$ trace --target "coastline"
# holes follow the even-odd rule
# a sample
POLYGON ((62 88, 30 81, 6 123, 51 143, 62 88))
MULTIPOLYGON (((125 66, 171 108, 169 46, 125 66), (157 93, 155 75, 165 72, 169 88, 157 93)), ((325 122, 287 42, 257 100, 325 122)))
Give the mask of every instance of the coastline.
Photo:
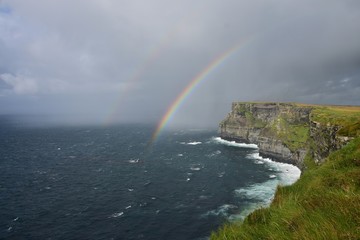
POLYGON ((227 223, 211 234, 211 239, 346 239, 359 239, 360 210, 360 183, 357 178, 360 174, 360 106, 333 106, 269 102, 265 103, 233 102, 231 111, 219 125, 219 135, 223 138, 251 143, 256 143, 259 147, 259 156, 265 157, 270 156, 273 161, 290 163, 302 170, 300 177, 291 186, 278 186, 274 198, 268 207, 257 209, 249 214, 242 223, 227 223))
POLYGON ((257 164, 268 164, 269 168, 276 171, 277 175, 269 175, 269 180, 260 184, 254 184, 241 189, 236 189, 234 193, 239 194, 247 195, 247 189, 251 189, 251 190, 256 192, 257 195, 263 195, 265 199, 256 199, 260 201, 255 204, 251 204, 244 209, 240 213, 232 215, 229 219, 231 221, 229 222, 244 221, 246 217, 258 209, 263 208, 269 207, 274 199, 276 192, 277 186, 290 186, 297 182, 300 179, 302 172, 300 168, 290 162, 283 161, 266 156, 262 155, 260 151, 259 146, 248 141, 239 142, 239 139, 234 138, 230 138, 226 139, 221 137, 218 137, 214 139, 223 144, 234 147, 247 148, 256 150, 256 152, 252 153, 247 156, 247 159, 252 160, 257 164), (254 190, 254 188, 259 188, 260 186, 260 190, 254 190), (269 195, 269 190, 271 192, 269 195))

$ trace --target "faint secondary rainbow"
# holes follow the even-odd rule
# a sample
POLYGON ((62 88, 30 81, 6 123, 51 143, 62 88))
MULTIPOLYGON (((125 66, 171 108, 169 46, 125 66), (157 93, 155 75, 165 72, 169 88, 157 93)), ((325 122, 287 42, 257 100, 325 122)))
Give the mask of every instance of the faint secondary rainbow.
POLYGON ((222 53, 210 62, 201 72, 196 75, 171 104, 166 112, 163 116, 152 136, 150 143, 151 146, 156 140, 161 132, 172 118, 175 114, 175 113, 179 108, 186 98, 200 83, 203 80, 218 67, 228 59, 234 54, 241 48, 245 46, 249 42, 249 38, 239 43, 222 53))
POLYGON ((110 109, 109 113, 106 117, 104 121, 104 125, 110 125, 116 117, 117 114, 121 112, 121 107, 125 105, 128 96, 136 86, 136 85, 147 72, 157 61, 162 55, 170 46, 172 42, 176 39, 177 35, 183 31, 191 21, 197 12, 199 10, 195 9, 190 12, 180 19, 178 21, 175 25, 171 27, 170 31, 166 32, 157 45, 152 49, 149 52, 141 63, 124 83, 119 94, 110 109))

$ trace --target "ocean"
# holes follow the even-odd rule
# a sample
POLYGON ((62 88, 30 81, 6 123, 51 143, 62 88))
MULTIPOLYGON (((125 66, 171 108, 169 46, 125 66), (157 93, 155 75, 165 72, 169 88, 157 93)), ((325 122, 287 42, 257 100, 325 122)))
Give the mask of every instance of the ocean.
POLYGON ((269 205, 278 184, 290 185, 300 177, 300 170, 292 165, 275 162, 259 156, 256 145, 231 142, 219 138, 216 129, 195 129, 164 131, 153 145, 149 144, 154 127, 145 125, 124 125, 104 127, 19 127, 0 124, 0 239, 181 239, 207 239, 211 233, 226 222, 242 219, 256 207, 269 205))

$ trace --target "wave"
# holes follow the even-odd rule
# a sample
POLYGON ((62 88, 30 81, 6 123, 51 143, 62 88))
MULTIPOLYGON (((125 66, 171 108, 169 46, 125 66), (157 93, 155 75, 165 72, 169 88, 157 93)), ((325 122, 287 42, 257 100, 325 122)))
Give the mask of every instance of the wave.
POLYGON ((198 141, 197 141, 194 141, 190 142, 180 142, 180 144, 185 145, 198 145, 203 143, 198 141))
POLYGON ((272 161, 270 158, 265 158, 261 157, 259 153, 252 153, 247 155, 247 159, 253 159, 255 164, 263 164, 267 165, 269 170, 274 174, 269 174, 269 180, 261 183, 257 183, 249 185, 245 187, 237 189, 234 192, 235 196, 239 198, 248 200, 244 210, 237 214, 230 215, 228 218, 230 221, 239 220, 243 220, 252 212, 257 209, 261 207, 268 207, 272 201, 274 197, 276 189, 278 185, 284 186, 293 184, 300 178, 301 172, 299 168, 295 166, 290 164, 272 161))
POLYGON ((225 140, 220 137, 213 137, 212 140, 217 143, 220 144, 221 144, 234 147, 249 148, 254 149, 258 149, 258 146, 255 144, 240 143, 234 142, 236 141, 231 141, 225 140))
POLYGON ((216 150, 216 151, 212 153, 207 155, 207 157, 213 157, 222 153, 221 152, 220 150, 216 150))
POLYGON ((220 178, 224 176, 225 172, 225 171, 218 173, 218 177, 220 178))
MULTIPOLYGON (((286 163, 276 162, 272 160, 269 158, 265 158, 261 157, 259 153, 253 153, 247 155, 247 158, 255 160, 256 165, 257 164, 261 163, 266 164, 269 166, 269 170, 274 171, 279 180, 278 184, 282 185, 283 186, 291 185, 297 181, 300 177, 301 173, 301 170, 297 167, 293 165, 286 163)), ((269 176, 273 176, 273 173, 272 175, 269 176)))
POLYGON ((123 212, 118 212, 113 214, 109 217, 112 218, 116 218, 121 216, 125 213, 123 212))
POLYGON ((190 167, 190 170, 195 171, 199 171, 202 169, 199 167, 190 167))
POLYGON ((131 159, 127 161, 130 163, 139 163, 139 159, 138 158, 136 159, 131 159))
POLYGON ((201 216, 201 217, 216 216, 229 217, 232 213, 233 212, 239 208, 235 205, 229 204, 225 204, 221 206, 214 210, 209 211, 201 216))
POLYGON ((237 189, 234 191, 236 196, 241 198, 259 201, 263 204, 267 204, 271 202, 272 199, 274 194, 274 190, 275 190, 277 185, 277 181, 271 180, 264 183, 259 183, 253 184, 243 188, 237 189))
POLYGON ((278 180, 274 179, 262 183, 258 183, 252 184, 242 188, 236 189, 234 192, 235 196, 243 200, 247 200, 243 209, 240 213, 232 214, 227 218, 231 221, 244 220, 250 213, 259 208, 264 207, 268 207, 272 201, 274 197, 275 191, 278 184, 278 180))
POLYGON ((202 164, 198 163, 196 164, 191 164, 190 166, 190 170, 195 171, 200 171, 204 166, 202 164))

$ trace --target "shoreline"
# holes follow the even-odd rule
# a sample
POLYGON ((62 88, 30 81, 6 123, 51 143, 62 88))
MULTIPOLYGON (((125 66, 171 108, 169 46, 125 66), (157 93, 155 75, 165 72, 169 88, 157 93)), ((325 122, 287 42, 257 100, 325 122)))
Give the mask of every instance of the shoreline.
MULTIPOLYGON (((239 143, 239 139, 231 138, 225 138, 218 136, 217 138, 221 140, 221 143, 230 146, 242 148, 257 149, 257 153, 249 154, 247 158, 253 160, 257 161, 261 161, 261 164, 273 164, 276 169, 277 167, 278 175, 275 179, 269 176, 269 180, 257 185, 261 186, 265 186, 273 181, 278 181, 271 195, 273 196, 269 199, 263 199, 257 203, 253 205, 248 206, 238 214, 234 214, 235 217, 229 218, 230 222, 237 221, 245 221, 246 217, 258 209, 264 207, 268 207, 272 204, 274 197, 276 193, 277 186, 290 186, 297 182, 301 178, 302 172, 301 170, 302 169, 290 162, 282 161, 275 159, 270 156, 262 154, 259 147, 255 144, 248 141, 240 142, 239 143), (253 146, 245 146, 247 145, 256 145, 258 148, 253 148, 253 146), (287 180, 280 175, 284 175, 288 177, 287 180), (293 176, 295 175, 295 170, 297 173, 295 179, 293 176), (293 171, 288 170, 293 167, 293 171), (284 167, 288 169, 284 169, 284 167)), ((242 190, 248 188, 254 187, 255 184, 243 188, 242 190)), ((259 164, 258 162, 254 164, 259 164)), ((239 190, 234 191, 240 191, 239 190)))
POLYGON ((224 136, 219 135, 220 138, 227 141, 235 141, 235 143, 239 143, 240 144, 244 143, 247 144, 251 144, 256 145, 259 151, 259 154, 264 158, 269 158, 273 161, 276 162, 289 164, 295 166, 301 170, 303 169, 303 166, 299 166, 295 164, 294 163, 292 160, 289 160, 275 154, 272 154, 263 150, 255 143, 249 141, 249 140, 242 138, 240 138, 224 136))

